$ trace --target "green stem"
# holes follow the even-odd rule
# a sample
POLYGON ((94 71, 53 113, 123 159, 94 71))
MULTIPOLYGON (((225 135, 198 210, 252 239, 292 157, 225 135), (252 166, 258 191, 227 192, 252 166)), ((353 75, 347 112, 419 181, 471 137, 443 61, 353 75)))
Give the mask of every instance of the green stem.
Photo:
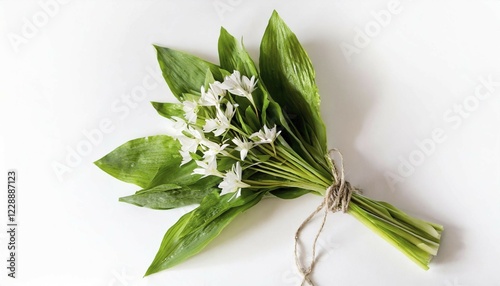
POLYGON ((267 164, 263 163, 256 165, 255 168, 257 171, 264 170, 268 171, 270 175, 280 175, 285 176, 289 178, 294 181, 304 181, 302 176, 302 179, 299 174, 298 176, 296 173, 287 171, 285 167, 283 166, 282 165, 283 169, 276 168, 276 166, 272 164, 267 164))
POLYGON ((354 203, 350 203, 348 213, 352 215, 362 223, 369 228, 374 232, 394 246, 413 261, 422 268, 426 270, 429 270, 428 263, 430 260, 430 256, 426 257, 422 257, 422 253, 417 252, 401 240, 398 239, 392 235, 388 232, 374 224, 372 220, 367 219, 363 212, 361 208, 354 203))
POLYGON ((278 153, 282 153, 286 155, 286 159, 287 159, 291 162, 297 167, 305 172, 308 172, 312 174, 318 179, 317 183, 322 184, 320 183, 326 184, 326 185, 325 189, 332 184, 332 178, 328 179, 323 176, 306 162, 298 158, 300 158, 301 157, 294 156, 287 151, 286 148, 280 147, 282 146, 277 146, 277 147, 279 151, 278 153))
POLYGON ((318 186, 314 184, 310 184, 303 182, 291 182, 271 180, 261 180, 257 181, 253 180, 243 180, 243 182, 248 184, 252 186, 246 188, 250 188, 261 189, 266 187, 271 188, 276 188, 291 187, 304 189, 312 191, 319 193, 325 190, 321 187, 318 187, 318 186))
POLYGON ((411 217, 389 204, 375 201, 358 194, 353 194, 349 206, 348 213, 352 215, 362 223, 368 227, 377 234, 390 243, 422 268, 426 270, 429 269, 429 263, 433 256, 437 254, 440 242, 440 233, 442 230, 442 226, 422 221, 411 217))
POLYGON ((332 182, 330 180, 326 179, 313 168, 306 162, 295 156, 289 153, 286 149, 279 145, 275 146, 278 152, 275 153, 274 150, 270 150, 267 144, 261 144, 257 146, 259 146, 261 150, 282 162, 288 166, 292 169, 295 169, 305 175, 310 181, 320 185, 326 184, 325 190, 332 182))
POLYGON ((265 168, 264 165, 272 167, 269 169, 271 169, 277 172, 292 174, 300 179, 300 181, 304 181, 304 179, 311 179, 308 181, 314 181, 315 178, 309 173, 304 172, 301 170, 299 170, 288 167, 285 161, 282 165, 281 162, 279 165, 274 162, 266 161, 261 163, 259 166, 265 168))
POLYGON ((292 176, 285 172, 279 172, 275 170, 271 170, 263 168, 265 166, 260 166, 261 168, 256 167, 252 167, 250 168, 259 172, 271 175, 277 177, 292 181, 297 182, 299 182, 304 181, 299 178, 292 176))

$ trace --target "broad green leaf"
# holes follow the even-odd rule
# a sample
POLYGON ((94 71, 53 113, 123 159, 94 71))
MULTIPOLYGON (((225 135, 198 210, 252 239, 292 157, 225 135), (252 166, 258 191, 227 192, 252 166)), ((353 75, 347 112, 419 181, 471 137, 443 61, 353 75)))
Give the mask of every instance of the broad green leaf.
POLYGON ((231 75, 231 73, 226 70, 222 68, 219 69, 221 76, 222 80, 223 79, 227 76, 231 75))
POLYGON ((180 189, 181 187, 180 185, 172 184, 162 184, 164 185, 157 186, 155 187, 142 189, 136 192, 135 194, 142 194, 156 192, 162 192, 176 189, 180 189))
POLYGON ((300 133, 302 139, 307 139, 307 143, 315 148, 322 155, 326 154, 327 150, 326 135, 326 130, 320 114, 320 98, 315 81, 315 72, 311 62, 307 54, 299 42, 296 36, 288 27, 275 11, 274 11, 265 32, 261 43, 259 64, 261 72, 261 77, 264 81, 268 90, 272 96, 290 116, 294 125, 300 133))
POLYGON ((163 267, 169 268, 178 264, 190 257, 198 253, 209 244, 212 240, 216 238, 229 223, 236 218, 236 216, 248 209, 257 203, 261 199, 259 198, 251 201, 244 205, 232 208, 215 219, 205 226, 204 228, 183 237, 179 244, 170 255, 169 259, 164 261, 163 267))
POLYGON ((263 192, 245 196, 241 196, 235 199, 230 199, 234 194, 227 194, 223 196, 219 196, 215 193, 210 194, 203 200, 198 208, 185 215, 175 224, 168 230, 163 239, 159 250, 145 275, 149 275, 171 267, 180 263, 201 251, 210 242, 239 214, 259 202, 263 195, 263 192))
POLYGON ((160 168, 166 168, 171 169, 176 168, 180 165, 182 158, 179 153, 180 145, 177 140, 165 135, 159 135, 157 136, 151 136, 132 140, 120 146, 102 158, 95 162, 98 167, 112 176, 120 180, 137 185, 144 188, 148 186, 157 173, 160 168))
MULTIPOLYGON (((200 90, 196 91, 188 92, 182 94, 184 100, 197 101, 199 98, 201 94, 200 90)), ((201 85, 200 86, 201 88, 201 85)))
POLYGON ((251 129, 249 125, 245 123, 245 119, 244 121, 241 113, 243 113, 239 111, 239 108, 236 113, 236 115, 241 126, 241 130, 242 130, 247 134, 249 135, 258 130, 256 129, 251 129))
POLYGON ((160 168, 148 187, 149 188, 157 186, 164 184, 176 184, 189 185, 194 183, 200 179, 202 175, 192 175, 193 171, 197 166, 194 161, 191 161, 181 166, 180 167, 180 163, 176 166, 167 166, 160 168))
POLYGON ((158 113, 162 116, 168 118, 177 117, 182 118, 184 117, 184 113, 182 104, 174 103, 151 102, 151 103, 158 113))
POLYGON ((210 70, 209 68, 206 72, 206 74, 204 84, 204 88, 207 89, 209 88, 210 84, 215 82, 216 81, 211 71, 210 70))
POLYGON ((217 169, 222 172, 226 171, 232 168, 232 167, 237 161, 237 160, 233 158, 238 157, 236 154, 240 154, 238 153, 240 152, 232 150, 234 151, 230 153, 233 156, 231 157, 222 157, 217 163, 217 169))
POLYGON ((259 123, 259 120, 256 115, 252 106, 248 106, 245 110, 245 123, 253 130, 259 130, 262 128, 259 123))
POLYGON ((218 47, 220 66, 227 71, 232 72, 237 69, 240 73, 249 77, 254 76, 258 76, 257 70, 253 61, 241 43, 235 38, 227 32, 228 31, 221 26, 220 34, 218 42, 218 47))
POLYGON ((266 122, 266 110, 269 104, 269 94, 260 77, 254 62, 244 47, 243 43, 239 41, 234 37, 225 30, 227 29, 221 28, 218 44, 218 48, 220 64, 222 68, 230 72, 237 70, 242 74, 250 78, 254 75, 257 80, 257 89, 252 93, 255 103, 262 111, 260 115, 262 122, 266 122))
POLYGON ((195 56, 168 48, 156 46, 158 61, 166 81, 172 92, 177 98, 178 100, 183 101, 183 93, 199 93, 201 86, 204 84, 207 70, 211 71, 215 79, 222 80, 220 69, 217 65, 210 63, 195 56))
MULTIPOLYGON (((172 227, 170 227, 164 236, 159 249, 152 263, 145 274, 145 276, 158 272, 172 266, 173 265, 168 265, 168 258, 169 254, 176 250, 178 246, 182 241, 180 234, 184 228, 188 227, 191 217, 194 212, 194 210, 182 216, 172 227)), ((180 261, 176 263, 183 262, 180 261)))
POLYGON ((155 209, 169 209, 195 204, 199 204, 206 195, 219 189, 217 189, 212 187, 206 188, 195 185, 189 186, 180 186, 172 184, 164 184, 148 189, 144 189, 133 195, 120 198, 120 201, 125 202, 139 206, 155 209))
POLYGON ((192 222, 189 229, 184 229, 181 234, 183 236, 202 228, 207 225, 213 220, 227 211, 233 208, 241 206, 246 204, 250 201, 261 195, 259 192, 250 191, 252 192, 242 192, 241 196, 235 199, 232 193, 219 196, 218 192, 213 192, 206 196, 201 203, 199 208, 195 210, 191 218, 192 222))
POLYGON ((211 176, 206 177, 202 179, 202 175, 193 174, 193 170, 198 167, 195 161, 191 161, 181 166, 180 165, 180 161, 178 165, 167 165, 160 168, 148 186, 148 188, 152 188, 160 185, 167 184, 174 184, 182 186, 196 186, 209 188, 219 183, 221 179, 217 177, 211 176))

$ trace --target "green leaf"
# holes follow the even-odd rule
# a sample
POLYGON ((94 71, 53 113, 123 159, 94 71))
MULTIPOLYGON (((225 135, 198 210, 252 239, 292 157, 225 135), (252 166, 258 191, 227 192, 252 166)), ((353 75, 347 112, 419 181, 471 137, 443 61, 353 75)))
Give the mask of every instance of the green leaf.
POLYGON ((236 113, 237 119, 237 123, 238 121, 241 126, 241 129, 247 134, 251 134, 257 131, 257 129, 253 129, 248 125, 247 125, 243 119, 241 112, 240 113, 239 108, 236 113))
POLYGON ((139 191, 133 195, 120 198, 120 201, 125 202, 139 206, 154 209, 170 209, 200 203, 205 196, 219 189, 215 188, 205 188, 197 185, 189 186, 184 186, 184 187, 173 184, 164 184, 148 189, 144 189, 139 191))
POLYGON ((151 103, 158 113, 162 116, 168 118, 176 117, 183 118, 184 114, 183 108, 182 104, 174 103, 151 102, 151 103))
POLYGON ((230 72, 237 70, 242 74, 250 77, 253 76, 258 76, 257 70, 253 61, 243 46, 238 40, 228 33, 228 31, 221 26, 220 34, 218 42, 218 50, 219 54, 220 66, 224 69, 230 72))
POLYGON ((206 72, 204 84, 204 88, 207 89, 209 88, 210 84, 215 82, 216 81, 210 69, 209 68, 206 72))
POLYGON ((243 43, 239 41, 225 30, 222 26, 221 29, 218 44, 219 59, 221 67, 226 70, 232 72, 237 69, 241 74, 250 77, 254 76, 257 80, 257 89, 252 93, 255 104, 259 107, 262 112, 261 116, 262 122, 266 122, 266 110, 269 104, 269 94, 263 82, 260 77, 254 62, 244 47, 243 43))
POLYGON ((198 167, 195 161, 191 161, 179 167, 180 163, 176 166, 168 165, 162 167, 158 171, 147 187, 150 188, 165 184, 174 184, 182 186, 187 186, 196 185, 210 187, 216 184, 220 181, 220 178, 212 176, 202 178, 203 175, 193 174, 193 170, 198 167))
POLYGON ((166 81, 172 92, 180 102, 184 99, 183 93, 199 93, 201 86, 204 84, 207 70, 210 70, 216 80, 222 80, 220 68, 216 65, 208 62, 197 57, 183 52, 155 45, 157 52, 158 61, 166 81))
POLYGON ((231 73, 226 70, 222 68, 220 68, 220 71, 219 69, 222 78, 224 79, 226 77, 231 75, 231 73))
POLYGON ((239 214, 259 202, 264 193, 260 192, 245 196, 243 195, 235 199, 231 199, 234 194, 227 194, 221 197, 216 193, 209 194, 201 203, 199 207, 179 219, 180 220, 168 230, 163 239, 160 248, 145 275, 149 275, 171 267, 180 263, 201 251, 210 242, 239 214))
POLYGON ((265 32, 261 43, 260 52, 260 59, 259 63, 261 71, 261 77, 264 81, 268 90, 272 96, 290 116, 293 120, 293 123, 299 131, 302 139, 307 139, 307 143, 315 148, 322 155, 326 154, 327 150, 326 130, 320 114, 320 98, 315 81, 315 72, 311 62, 307 54, 299 42, 296 36, 288 27, 275 11, 274 11, 265 32))
POLYGON ((176 189, 180 189, 181 187, 181 186, 174 184, 165 184, 151 188, 148 188, 142 189, 136 192, 135 194, 141 194, 157 192, 163 192, 176 189))
POLYGON ((245 110, 245 124, 246 124, 253 130, 260 130, 261 128, 259 121, 259 120, 256 115, 252 106, 248 106, 245 110))
POLYGON ((160 168, 176 168, 180 165, 182 158, 179 153, 180 145, 177 140, 165 135, 158 135, 135 139, 128 142, 120 146, 102 158, 95 162, 98 167, 112 176, 120 180, 137 185, 144 188, 148 186, 155 176, 160 168))

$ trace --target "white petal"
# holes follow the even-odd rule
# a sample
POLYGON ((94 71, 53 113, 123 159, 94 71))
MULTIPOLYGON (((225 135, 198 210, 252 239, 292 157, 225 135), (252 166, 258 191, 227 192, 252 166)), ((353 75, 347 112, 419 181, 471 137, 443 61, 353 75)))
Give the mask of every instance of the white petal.
POLYGON ((219 126, 218 121, 215 119, 207 119, 205 122, 205 126, 203 128, 204 132, 211 132, 219 126))
POLYGON ((247 149, 241 149, 240 153, 240 157, 242 161, 246 158, 247 155, 249 150, 247 149))
POLYGON ((227 128, 223 126, 219 126, 216 130, 213 131, 214 135, 217 136, 221 136, 227 129, 227 128))
POLYGON ((181 166, 191 161, 192 159, 189 152, 187 151, 185 151, 181 150, 180 153, 182 157, 182 159, 181 166))
POLYGON ((196 123, 197 118, 198 104, 195 102, 187 100, 186 100, 184 101, 183 102, 183 110, 185 113, 185 117, 189 123, 196 123))
POLYGON ((226 173, 223 180, 219 185, 219 188, 223 189, 222 190, 221 195, 224 194, 232 192, 239 191, 240 188, 248 187, 251 186, 241 181, 242 174, 242 170, 241 166, 239 162, 238 162, 234 165, 233 165, 231 170, 226 173))
POLYGON ((210 84, 210 89, 212 93, 213 94, 219 96, 224 96, 225 94, 225 92, 223 88, 221 83, 217 81, 216 81, 212 84, 210 84))

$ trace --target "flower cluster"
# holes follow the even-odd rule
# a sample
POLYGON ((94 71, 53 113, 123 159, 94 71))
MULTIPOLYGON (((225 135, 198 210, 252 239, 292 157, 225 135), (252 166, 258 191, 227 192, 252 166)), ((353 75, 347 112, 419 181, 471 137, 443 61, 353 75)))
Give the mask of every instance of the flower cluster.
POLYGON ((184 113, 184 118, 172 117, 173 125, 176 130, 176 137, 181 144, 182 165, 194 160, 197 166, 192 173, 204 176, 215 176, 223 178, 222 182, 217 186, 222 190, 221 194, 234 192, 237 197, 241 188, 251 187, 244 181, 242 175, 244 168, 252 165, 252 161, 248 156, 254 147, 268 143, 274 151, 274 142, 280 134, 276 125, 269 127, 264 123, 261 129, 256 132, 249 134, 243 131, 235 116, 238 112, 241 121, 243 112, 239 107, 236 97, 242 97, 258 112, 252 93, 256 88, 257 82, 254 76, 250 78, 236 71, 225 77, 223 82, 216 81, 208 84, 207 88, 201 87, 199 96, 188 94, 182 104, 182 109, 184 113), (217 161, 220 157, 232 158, 234 163, 229 169, 220 171, 217 161))

